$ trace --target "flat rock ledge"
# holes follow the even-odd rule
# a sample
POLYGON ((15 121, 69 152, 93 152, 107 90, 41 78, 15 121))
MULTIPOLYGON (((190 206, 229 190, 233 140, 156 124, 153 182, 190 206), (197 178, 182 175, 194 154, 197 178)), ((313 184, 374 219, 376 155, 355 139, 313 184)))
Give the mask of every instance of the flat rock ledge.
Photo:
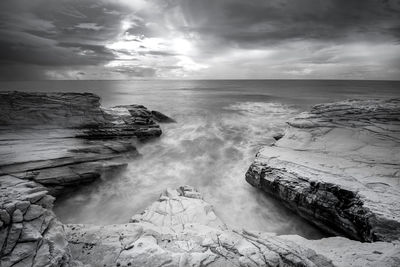
POLYGON ((107 109, 100 107, 100 97, 89 93, 46 93, 0 92, 0 255, 0 266, 63 266, 70 261, 63 227, 52 211, 54 196, 64 192, 68 188, 90 182, 119 170, 125 166, 128 158, 138 156, 135 143, 161 136, 161 130, 157 122, 166 122, 168 117, 159 112, 155 113, 140 105, 121 106, 107 109))
POLYGON ((93 181, 108 172, 125 166, 126 157, 134 157, 139 155, 135 146, 136 142, 143 141, 160 136, 162 132, 157 122, 168 122, 173 120, 158 111, 151 111, 140 105, 130 105, 107 108, 101 107, 99 97, 90 93, 37 93, 15 92, 0 92, 0 147, 0 175, 12 175, 18 178, 32 180, 44 185, 55 195, 63 191, 65 187, 93 181))
POLYGON ((303 217, 327 231, 361 241, 392 241, 400 239, 400 99, 388 100, 351 100, 314 106, 310 112, 303 113, 288 122, 288 126, 283 136, 274 144, 261 149, 246 174, 246 180, 252 185, 276 197, 303 217))

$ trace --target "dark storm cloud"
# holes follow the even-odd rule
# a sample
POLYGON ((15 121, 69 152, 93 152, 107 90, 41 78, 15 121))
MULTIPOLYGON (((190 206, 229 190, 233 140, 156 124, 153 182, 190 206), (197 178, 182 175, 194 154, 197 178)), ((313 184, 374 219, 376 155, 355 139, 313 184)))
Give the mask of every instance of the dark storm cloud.
POLYGON ((328 0, 324 1, 316 0, 291 1, 287 0, 274 1, 252 0, 245 1, 237 0, 226 0, 218 1, 208 0, 200 1, 191 0, 182 2, 182 6, 189 25, 184 29, 219 38, 242 45, 259 45, 263 43, 270 43, 284 41, 291 39, 306 39, 329 40, 337 41, 352 38, 356 35, 368 38, 381 38, 382 36, 400 38, 400 21, 399 17, 400 9, 400 1, 396 0, 389 1, 367 0, 328 0))
POLYGON ((395 77, 400 70, 399 46, 400 40, 400 0, 304 0, 300 1, 276 0, 106 0, 1 0, 0 5, 0 69, 0 79, 81 78, 115 77, 147 77, 175 75, 189 76, 199 73, 210 79, 218 73, 224 77, 237 77, 239 70, 250 78, 254 77, 263 78, 265 73, 296 75, 310 74, 317 70, 316 65, 324 66, 323 75, 330 74, 334 79, 341 70, 351 71, 348 75, 358 77, 356 72, 363 73, 375 72, 377 77, 395 77), (390 66, 392 75, 387 74, 386 66, 390 66))
POLYGON ((112 51, 106 49, 103 43, 117 35, 121 16, 121 6, 100 5, 95 1, 54 1, 46 0, 24 1, 15 1, 5 0, 0 2, 0 65, 13 65, 14 73, 11 77, 4 72, 1 75, 3 79, 19 77, 25 74, 30 78, 35 71, 30 71, 26 74, 27 67, 16 67, 25 64, 36 66, 64 66, 95 65, 106 63, 114 58, 112 51), (110 14, 106 12, 114 11, 110 14))

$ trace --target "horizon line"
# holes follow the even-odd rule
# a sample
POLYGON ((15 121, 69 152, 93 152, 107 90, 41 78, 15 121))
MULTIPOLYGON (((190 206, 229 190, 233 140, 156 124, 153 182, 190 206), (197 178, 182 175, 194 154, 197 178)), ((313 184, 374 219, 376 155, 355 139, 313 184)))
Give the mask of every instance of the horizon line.
POLYGON ((346 79, 342 78, 338 79, 328 78, 309 78, 305 79, 299 78, 258 78, 254 79, 246 78, 241 79, 221 78, 213 79, 215 78, 197 78, 189 79, 181 78, 183 79, 168 78, 162 79, 164 78, 159 78, 155 79, 151 78, 138 78, 136 79, 49 79, 27 80, 0 80, 0 82, 36 82, 59 81, 270 81, 314 81, 379 81, 396 82, 400 82, 400 79, 396 80, 392 79, 346 79))

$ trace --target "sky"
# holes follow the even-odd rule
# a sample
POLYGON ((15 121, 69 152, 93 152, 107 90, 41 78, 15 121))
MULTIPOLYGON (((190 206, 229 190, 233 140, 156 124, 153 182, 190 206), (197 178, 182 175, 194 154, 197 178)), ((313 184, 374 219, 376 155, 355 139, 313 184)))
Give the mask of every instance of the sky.
POLYGON ((373 79, 400 80, 400 0, 185 0, 0 0, 0 80, 95 79, 373 79))

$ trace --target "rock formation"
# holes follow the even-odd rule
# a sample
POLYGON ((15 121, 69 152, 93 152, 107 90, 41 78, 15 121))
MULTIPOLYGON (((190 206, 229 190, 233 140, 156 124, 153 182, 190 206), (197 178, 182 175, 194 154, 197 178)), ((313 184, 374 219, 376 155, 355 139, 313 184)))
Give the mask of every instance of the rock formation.
POLYGON ((72 257, 92 266, 284 266, 331 266, 330 262, 325 257, 317 255, 313 250, 301 248, 291 241, 285 241, 271 234, 261 235, 257 233, 228 229, 216 216, 211 206, 201 199, 201 195, 190 187, 186 186, 173 190, 169 189, 161 195, 160 199, 141 214, 135 215, 132 219, 133 223, 121 225, 100 226, 80 225, 68 225, 66 229, 72 257))
POLYGON ((106 172, 124 166, 125 157, 138 155, 134 144, 135 140, 144 140, 160 136, 161 132, 160 126, 155 122, 155 118, 150 110, 140 105, 121 106, 107 109, 100 107, 100 97, 89 93, 44 93, 0 92, 0 107, 2 111, 0 115, 0 144, 2 148, 0 152, 0 175, 12 175, 19 178, 33 180, 48 187, 55 194, 67 186, 93 181, 106 172))
POLYGON ((134 140, 143 140, 161 135, 161 131, 155 121, 172 121, 168 117, 138 105, 120 106, 108 109, 101 108, 98 97, 91 94, 48 94, 10 92, 1 94, 0 105, 4 111, 0 116, 0 260, 0 267, 45 266, 84 267, 111 266, 349 266, 400 266, 400 243, 398 239, 398 188, 393 180, 398 177, 399 101, 352 101, 329 105, 322 105, 294 120, 284 136, 273 146, 262 150, 246 175, 249 182, 275 195, 301 214, 333 232, 339 232, 361 240, 385 240, 385 242, 363 243, 342 237, 332 237, 319 240, 309 240, 293 235, 285 236, 230 228, 219 219, 210 204, 203 200, 201 194, 191 187, 183 185, 177 189, 167 189, 160 198, 140 214, 133 215, 130 223, 106 226, 61 224, 52 211, 54 196, 65 191, 68 187, 92 181, 107 172, 123 166, 127 157, 137 156, 134 140))
POLYGON ((246 174, 246 179, 249 183, 278 198, 299 214, 327 231, 363 241, 391 241, 400 239, 400 99, 389 100, 353 100, 315 106, 308 112, 303 113, 289 122, 284 136, 271 146, 265 147, 258 153, 255 160, 246 174))
POLYGON ((106 173, 125 166, 126 158, 138 156, 134 140, 145 140, 162 135, 160 127, 155 121, 153 114, 143 106, 118 107, 107 109, 100 107, 100 97, 87 93, 44 93, 0 92, 0 172, 0 266, 60 266, 69 261, 69 255, 66 249, 67 242, 63 233, 63 227, 51 210, 54 199, 51 195, 57 195, 69 187, 93 181, 106 173))
POLYGON ((188 186, 183 186, 175 190, 167 189, 160 198, 142 213, 133 216, 130 223, 104 226, 73 224, 63 225, 58 221, 51 209, 54 198, 48 194, 44 187, 35 182, 23 180, 10 176, 5 176, 1 181, 1 203, 0 207, 1 229, 0 235, 1 253, 0 260, 1 266, 87 266, 223 266, 346 266, 351 261, 356 266, 397 266, 400 262, 400 244, 382 242, 367 244, 335 237, 321 240, 307 240, 298 236, 277 236, 272 233, 263 233, 229 228, 216 216, 211 205, 204 201, 200 193, 188 186), (351 247, 350 252, 342 246, 351 247))
POLYGON ((224 266, 347 266, 352 262, 356 266, 397 266, 400 262, 400 243, 381 243, 366 244, 342 238, 333 237, 320 240, 308 240, 295 235, 285 236, 277 236, 271 233, 263 233, 229 228, 216 216, 211 205, 205 202, 199 193, 189 186, 184 186, 175 190, 167 189, 158 200, 142 213, 132 217, 131 223, 118 225, 99 226, 91 225, 66 225, 67 238, 72 258, 90 266, 213 266, 217 267, 224 266))
POLYGON ((2 176, 0 179, 0 266, 4 267, 15 266, 59 266, 70 261, 70 257, 67 248, 68 244, 61 223, 56 219, 54 214, 51 210, 53 204, 54 198, 48 194, 46 188, 33 181, 19 179, 12 176, 2 176))

